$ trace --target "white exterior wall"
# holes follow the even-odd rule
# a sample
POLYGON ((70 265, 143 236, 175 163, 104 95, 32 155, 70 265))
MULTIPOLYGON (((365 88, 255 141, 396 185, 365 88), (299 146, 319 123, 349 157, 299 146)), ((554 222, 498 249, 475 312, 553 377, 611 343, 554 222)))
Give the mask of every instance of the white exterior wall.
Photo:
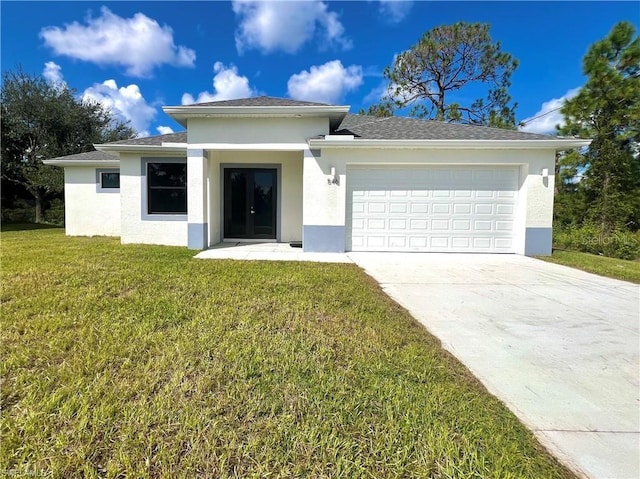
POLYGON ((553 212, 555 157, 555 152, 543 151, 537 151, 528 157, 528 170, 524 187, 527 192, 526 227, 541 227, 548 228, 552 226, 553 212), (541 171, 546 168, 548 171, 548 178, 542 178, 541 171))
POLYGON ((222 178, 220 168, 220 152, 211 151, 207 153, 208 159, 208 165, 207 170, 208 174, 207 185, 207 202, 209 215, 208 228, 208 235, 209 247, 222 241, 222 202, 220 190, 222 183, 222 178))
POLYGON ((188 247, 191 249, 204 249, 209 245, 208 236, 208 205, 207 201, 208 165, 209 161, 204 149, 188 149, 187 154, 187 200, 188 222, 188 247))
POLYGON ((516 252, 522 254, 550 254, 553 204, 555 151, 551 150, 439 150, 417 149, 368 149, 324 148, 319 157, 307 154, 304 161, 304 210, 303 223, 306 231, 307 226, 322 227, 345 226, 347 171, 347 165, 362 164, 380 165, 385 164, 396 165, 427 164, 440 165, 458 165, 507 164, 520 166, 520 171, 515 240, 516 252), (331 168, 335 168, 336 173, 339 177, 339 184, 327 184, 331 168), (543 180, 540 173, 543 168, 549 168, 549 177, 543 180))
POLYGON ((526 197, 526 214, 524 255, 552 255, 552 238, 553 210, 555 179, 555 151, 535 151, 528 155, 528 169, 522 189, 527 192, 526 197), (543 178, 541 173, 543 169, 547 169, 549 177, 543 178))
POLYGON ((210 153, 209 173, 210 189, 210 245, 216 244, 222 240, 222 209, 223 177, 221 173, 221 165, 248 166, 258 166, 262 164, 275 165, 281 165, 280 192, 277 216, 280 225, 280 232, 279 241, 283 242, 298 241, 302 239, 303 178, 303 156, 301 151, 258 151, 254 152, 242 151, 219 151, 210 153))
POLYGON ((329 133, 329 120, 325 118, 216 118, 205 119, 196 118, 188 120, 188 141, 189 145, 218 143, 227 144, 246 144, 257 143, 262 144, 295 143, 306 143, 309 138, 329 133))
MULTIPOLYGON (((143 218, 144 213, 143 206, 143 195, 146 195, 146 176, 141 176, 142 166, 142 158, 138 155, 121 154, 120 161, 121 238, 122 243, 138 243, 180 246, 187 246, 187 215, 176 215, 170 220, 156 220, 143 218)), ((175 154, 166 158, 176 158, 175 154)))
POLYGON ((120 195, 117 191, 97 192, 97 178, 96 173, 97 167, 65 167, 64 171, 65 179, 65 231, 68 236, 120 236, 120 195))

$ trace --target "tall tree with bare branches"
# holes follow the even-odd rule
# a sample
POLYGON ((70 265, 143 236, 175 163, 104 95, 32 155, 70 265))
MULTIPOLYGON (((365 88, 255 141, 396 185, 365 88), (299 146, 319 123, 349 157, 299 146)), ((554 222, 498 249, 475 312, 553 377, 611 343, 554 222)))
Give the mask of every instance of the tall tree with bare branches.
POLYGON ((517 105, 512 103, 508 91, 511 76, 519 63, 510 54, 502 51, 500 43, 491 39, 488 24, 459 22, 452 25, 439 26, 427 31, 415 45, 395 58, 394 64, 385 69, 384 76, 390 81, 386 101, 392 99, 398 108, 411 107, 410 114, 414 116, 445 121, 509 128, 515 128, 515 109, 517 105), (484 93, 483 97, 478 98, 470 103, 460 102, 458 92, 463 91, 465 96, 484 93))

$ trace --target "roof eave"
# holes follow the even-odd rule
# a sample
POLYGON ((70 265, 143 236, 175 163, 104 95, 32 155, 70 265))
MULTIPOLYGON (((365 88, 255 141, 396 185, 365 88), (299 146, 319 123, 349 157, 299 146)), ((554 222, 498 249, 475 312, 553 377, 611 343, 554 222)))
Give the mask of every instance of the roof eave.
POLYGON ((401 140, 379 139, 348 139, 344 140, 332 138, 333 139, 309 139, 310 148, 380 148, 391 149, 395 148, 404 149, 548 149, 559 151, 588 146, 592 140, 588 139, 560 139, 538 140, 479 140, 467 139, 445 140, 417 140, 405 139, 401 140))
POLYGON ((260 118, 278 117, 283 118, 318 117, 326 117, 330 119, 332 128, 337 127, 349 111, 349 105, 288 106, 207 106, 187 105, 185 106, 162 106, 163 111, 186 128, 188 118, 245 118, 249 117, 260 118))
POLYGON ((43 160, 43 163, 47 165, 62 167, 77 166, 102 167, 110 168, 111 167, 118 167, 120 163, 119 159, 115 158, 112 160, 76 160, 54 159, 43 160))
POLYGON ((154 154, 163 153, 185 153, 188 145, 179 143, 168 143, 166 144, 158 145, 112 144, 95 144, 94 147, 99 151, 123 153, 156 153, 154 154))

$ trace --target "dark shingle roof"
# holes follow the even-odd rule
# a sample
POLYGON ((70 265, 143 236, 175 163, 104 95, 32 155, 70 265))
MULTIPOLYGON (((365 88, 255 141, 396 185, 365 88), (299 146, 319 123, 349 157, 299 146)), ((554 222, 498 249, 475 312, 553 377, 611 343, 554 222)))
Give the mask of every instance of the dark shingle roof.
POLYGON ((367 139, 394 140, 548 140, 555 137, 550 136, 482 126, 456 124, 439 121, 400 117, 387 117, 383 118, 373 116, 348 114, 336 130, 332 134, 354 135, 356 138, 367 139))
POLYGON ((109 153, 95 150, 93 151, 53 158, 50 160, 60 160, 83 161, 100 161, 111 162, 115 160, 119 160, 119 155, 116 153, 109 153))
POLYGON ((268 107, 272 106, 279 107, 312 106, 333 106, 329 104, 295 100, 291 99, 265 96, 256 97, 209 102, 192 104, 186 106, 211 106, 230 107, 241 106, 258 107, 263 106, 268 107))
MULTIPOLYGON (((339 126, 330 134, 339 135, 353 135, 358 139, 403 140, 548 140, 556 137, 544 135, 480 126, 449 123, 439 121, 400 117, 389 117, 383 118, 372 116, 347 114, 339 126)), ((301 102, 286 99, 267 97, 257 97, 245 99, 197 104, 205 106, 209 105, 226 106, 279 106, 324 105, 319 103, 301 102)), ((127 145, 160 146, 164 143, 187 143, 187 132, 181 132, 119 141, 108 143, 114 145, 127 145)))
POLYGON ((176 143, 187 143, 187 132, 186 132, 173 133, 161 135, 123 140, 107 143, 114 145, 120 144, 123 145, 136 145, 161 146, 163 142, 176 143))

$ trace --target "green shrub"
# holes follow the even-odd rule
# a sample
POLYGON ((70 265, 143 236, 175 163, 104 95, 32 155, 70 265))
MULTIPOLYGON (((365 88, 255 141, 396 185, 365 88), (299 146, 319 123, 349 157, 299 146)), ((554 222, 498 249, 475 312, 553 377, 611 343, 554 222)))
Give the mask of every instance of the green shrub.
POLYGON ((60 199, 56 198, 51 201, 49 207, 45 210, 44 215, 44 220, 46 223, 63 226, 64 224, 64 202, 60 199))
POLYGON ((640 258, 640 232, 633 232, 626 230, 618 230, 606 235, 597 227, 589 224, 580 227, 567 227, 554 229, 554 247, 561 249, 571 250, 617 258, 631 260, 640 258))
POLYGON ((14 202, 10 206, 12 207, 7 208, 3 205, 1 212, 1 219, 3 223, 32 223, 35 219, 35 207, 25 200, 19 199, 14 202))
MULTIPOLYGON (((1 220, 3 224, 26 223, 33 223, 35 220, 35 207, 26 200, 18 200, 9 208, 3 207, 1 211, 1 220)), ((58 198, 55 198, 49 202, 43 205, 44 210, 42 217, 42 222, 60 226, 64 225, 64 201, 58 198)))
POLYGON ((640 258, 640 233, 636 232, 634 233, 627 231, 617 231, 609 238, 612 240, 604 244, 604 255, 607 256, 631 260, 640 258))

